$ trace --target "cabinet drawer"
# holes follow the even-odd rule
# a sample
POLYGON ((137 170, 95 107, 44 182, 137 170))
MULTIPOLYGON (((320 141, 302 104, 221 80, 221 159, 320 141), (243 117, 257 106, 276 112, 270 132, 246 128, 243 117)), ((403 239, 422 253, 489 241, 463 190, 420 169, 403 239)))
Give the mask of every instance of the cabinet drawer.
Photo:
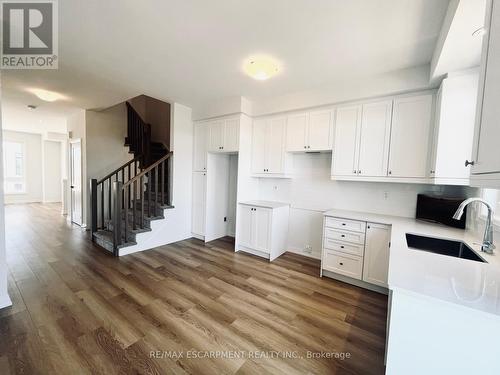
POLYGON ((325 227, 328 227, 345 230, 364 233, 366 229, 366 222, 353 220, 349 220, 340 218, 326 217, 325 227))
POLYGON ((352 244, 344 243, 332 240, 333 239, 325 238, 324 243, 325 250, 326 249, 334 250, 340 252, 354 255, 359 256, 363 256, 364 254, 364 245, 352 244))
POLYGON ((362 245, 364 245, 365 241, 365 234, 361 233, 345 231, 331 229, 329 228, 325 228, 325 238, 327 239, 341 241, 345 241, 362 245))
POLYGON ((362 276, 363 259, 362 257, 352 256, 338 252, 330 250, 325 249, 323 257, 323 269, 340 274, 353 278, 361 280, 362 276))

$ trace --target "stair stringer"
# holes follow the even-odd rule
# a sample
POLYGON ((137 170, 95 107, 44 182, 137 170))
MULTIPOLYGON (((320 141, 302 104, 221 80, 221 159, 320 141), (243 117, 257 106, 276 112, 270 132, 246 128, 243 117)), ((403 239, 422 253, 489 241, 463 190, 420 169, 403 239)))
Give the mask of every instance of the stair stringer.
POLYGON ((191 233, 183 233, 175 228, 178 222, 177 216, 180 210, 172 206, 167 208, 163 209, 163 219, 159 219, 151 221, 151 231, 136 234, 136 245, 129 246, 118 249, 118 255, 122 256, 151 249, 190 238, 191 238, 191 233))

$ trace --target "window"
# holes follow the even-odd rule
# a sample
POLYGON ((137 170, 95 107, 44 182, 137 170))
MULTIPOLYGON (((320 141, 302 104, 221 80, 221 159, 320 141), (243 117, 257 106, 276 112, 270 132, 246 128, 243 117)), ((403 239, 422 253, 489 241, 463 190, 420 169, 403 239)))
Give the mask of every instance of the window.
MULTIPOLYGON (((493 210, 493 220, 496 225, 500 225, 500 191, 495 189, 482 189, 482 198, 488 202, 492 206, 493 210)), ((486 206, 482 205, 480 213, 480 217, 486 218, 487 214, 487 210, 486 206)))
POLYGON ((25 193, 26 189, 25 176, 25 162, 24 143, 9 141, 4 141, 3 145, 4 179, 4 190, 5 194, 20 194, 25 193))

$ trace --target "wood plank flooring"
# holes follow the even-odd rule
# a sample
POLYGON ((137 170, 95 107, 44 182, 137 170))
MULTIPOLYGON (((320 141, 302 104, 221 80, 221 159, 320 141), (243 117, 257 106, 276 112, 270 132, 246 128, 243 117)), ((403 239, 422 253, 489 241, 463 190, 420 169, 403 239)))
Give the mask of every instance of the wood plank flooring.
POLYGON ((90 243, 88 233, 68 224, 60 214, 60 205, 31 204, 6 206, 7 251, 9 274, 9 290, 14 306, 0 310, 0 374, 330 374, 383 374, 387 297, 326 278, 319 278, 319 261, 287 253, 272 263, 243 253, 234 253, 229 238, 206 244, 194 239, 119 258, 112 258, 90 243), (349 358, 328 358, 336 353, 348 353, 349 358))

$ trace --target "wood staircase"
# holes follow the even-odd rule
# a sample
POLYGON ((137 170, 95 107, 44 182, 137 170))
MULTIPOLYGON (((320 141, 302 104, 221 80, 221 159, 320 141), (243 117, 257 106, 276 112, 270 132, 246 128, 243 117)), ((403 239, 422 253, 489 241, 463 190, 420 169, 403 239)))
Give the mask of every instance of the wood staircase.
POLYGON ((136 245, 136 236, 140 233, 151 231, 151 221, 164 219, 164 210, 172 208, 171 201, 171 169, 172 154, 164 144, 151 140, 151 125, 146 123, 127 101, 127 133, 124 146, 129 148, 129 152, 134 155, 133 159, 123 165, 100 180, 91 179, 91 221, 92 241, 117 256, 120 248, 136 245))

